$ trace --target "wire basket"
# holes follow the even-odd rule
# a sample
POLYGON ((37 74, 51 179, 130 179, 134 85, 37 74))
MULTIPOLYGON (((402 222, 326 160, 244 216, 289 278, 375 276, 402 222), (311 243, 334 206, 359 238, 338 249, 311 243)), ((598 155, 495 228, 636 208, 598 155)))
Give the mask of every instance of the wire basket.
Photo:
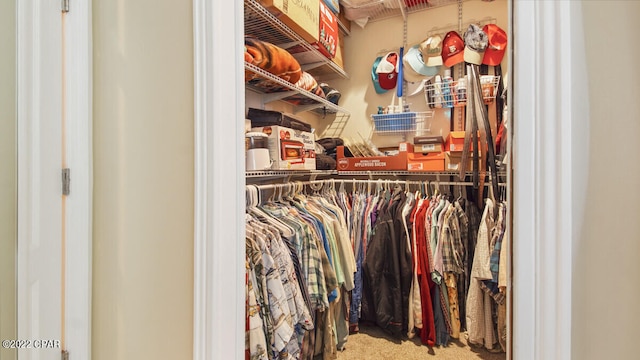
POLYGON ((374 133, 381 135, 387 135, 402 134, 419 130, 422 132, 428 131, 426 119, 433 117, 433 111, 427 111, 425 112, 410 112, 387 114, 372 114, 371 116, 374 123, 374 133))
MULTIPOLYGON (((470 78, 468 75, 461 79, 447 83, 442 82, 438 83, 426 83, 424 89, 424 93, 426 104, 431 108, 448 108, 465 107, 469 96, 468 91, 470 78)), ((486 75, 481 75, 481 87, 484 103, 489 104, 493 103, 497 94, 500 76, 486 75)))

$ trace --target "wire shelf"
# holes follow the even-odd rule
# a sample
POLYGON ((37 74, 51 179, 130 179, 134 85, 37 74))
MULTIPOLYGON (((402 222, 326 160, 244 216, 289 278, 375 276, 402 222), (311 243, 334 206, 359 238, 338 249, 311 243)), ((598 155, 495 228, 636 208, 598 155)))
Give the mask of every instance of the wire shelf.
MULTIPOLYGON (((464 78, 447 83, 442 82, 438 83, 427 82, 424 87, 424 95, 426 104, 431 108, 450 108, 465 107, 467 103, 470 76, 466 75, 464 78)), ((489 104, 493 103, 497 94, 498 86, 500 80, 500 76, 486 75, 481 75, 481 84, 484 103, 489 104)))
POLYGON ((374 123, 374 133, 380 135, 387 135, 404 134, 410 132, 417 131, 421 133, 430 132, 430 124, 427 123, 427 119, 433 117, 434 113, 433 111, 427 111, 423 112, 410 112, 387 114, 373 114, 371 117, 374 123))
POLYGON ((378 21, 394 17, 401 16, 404 18, 409 14, 415 13, 429 9, 448 5, 457 4, 459 0, 366 0, 341 0, 344 10, 346 18, 353 21, 365 19, 370 22, 378 21))
POLYGON ((250 73, 245 75, 247 79, 247 88, 258 93, 265 94, 263 99, 266 103, 279 100, 285 101, 295 106, 294 113, 313 110, 322 113, 343 113, 350 114, 347 110, 338 106, 327 100, 308 91, 298 87, 252 64, 245 62, 245 69, 250 73))
POLYGON ((252 35, 263 41, 269 42, 284 49, 288 49, 294 46, 301 46, 306 57, 311 58, 315 66, 303 69, 315 77, 324 74, 328 71, 341 77, 348 78, 347 73, 335 63, 323 55, 315 48, 276 17, 255 0, 244 0, 244 26, 246 35, 252 35))

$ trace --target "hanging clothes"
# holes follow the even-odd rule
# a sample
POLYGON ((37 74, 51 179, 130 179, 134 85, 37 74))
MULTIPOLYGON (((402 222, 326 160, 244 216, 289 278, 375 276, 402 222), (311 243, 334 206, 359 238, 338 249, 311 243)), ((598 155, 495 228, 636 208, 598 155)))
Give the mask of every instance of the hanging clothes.
POLYGON ((436 334, 433 308, 432 304, 431 292, 436 285, 433 281, 431 275, 430 266, 431 262, 428 247, 429 239, 428 234, 430 230, 427 226, 428 212, 436 202, 425 199, 419 201, 416 211, 413 217, 413 223, 412 232, 417 251, 417 275, 419 283, 422 315, 422 328, 420 334, 421 342, 429 346, 434 346, 436 342, 436 334))
POLYGON ((350 332, 357 332, 359 321, 371 321, 397 338, 420 336, 422 344, 444 346, 467 330, 468 342, 496 350, 506 348, 506 251, 508 247, 506 231, 506 204, 487 199, 481 215, 473 201, 441 194, 425 198, 418 192, 412 193, 401 187, 371 190, 360 185, 350 191, 331 189, 309 195, 291 194, 247 209, 246 236, 246 352, 249 357, 259 359, 335 360, 338 350, 344 349, 350 332))
MULTIPOLYGON (((337 358, 337 349, 345 345, 348 335, 348 320, 346 315, 348 306, 346 293, 354 288, 354 276, 356 264, 347 226, 347 217, 338 201, 339 196, 335 192, 319 196, 296 196, 269 202, 258 207, 248 207, 247 224, 247 253, 250 269, 256 272, 258 287, 255 309, 261 308, 265 341, 269 346, 268 359, 312 359, 318 357, 329 360, 337 358)), ((252 339, 261 336, 255 324, 253 328, 249 323, 249 349, 260 358, 260 342, 252 339)))
POLYGON ((373 235, 367 247, 367 252, 363 265, 364 285, 363 308, 365 302, 368 313, 362 315, 369 319, 375 321, 377 325, 393 334, 398 336, 402 333, 407 331, 408 323, 408 305, 412 274, 411 252, 406 242, 402 222, 402 206, 407 198, 404 192, 396 190, 390 196, 389 201, 383 202, 373 231, 373 235))
POLYGON ((490 232, 493 228, 495 223, 493 215, 494 211, 494 202, 490 199, 486 199, 486 204, 478 232, 477 243, 473 260, 469 292, 467 298, 467 311, 468 341, 473 344, 483 345, 488 349, 492 349, 496 341, 496 337, 492 319, 492 312, 491 297, 487 292, 483 291, 480 285, 480 281, 491 279, 492 275, 490 269, 490 232))

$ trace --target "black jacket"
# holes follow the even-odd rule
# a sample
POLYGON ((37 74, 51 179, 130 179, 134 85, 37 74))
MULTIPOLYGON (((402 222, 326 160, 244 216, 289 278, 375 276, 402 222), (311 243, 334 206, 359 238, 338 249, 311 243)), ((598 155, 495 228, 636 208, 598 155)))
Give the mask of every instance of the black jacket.
POLYGON ((407 244, 401 213, 405 203, 406 197, 403 192, 395 192, 392 198, 390 205, 378 216, 363 264, 364 281, 362 315, 364 320, 374 321, 377 325, 395 335, 399 336, 407 331, 408 317, 408 303, 412 272, 411 254, 407 244))

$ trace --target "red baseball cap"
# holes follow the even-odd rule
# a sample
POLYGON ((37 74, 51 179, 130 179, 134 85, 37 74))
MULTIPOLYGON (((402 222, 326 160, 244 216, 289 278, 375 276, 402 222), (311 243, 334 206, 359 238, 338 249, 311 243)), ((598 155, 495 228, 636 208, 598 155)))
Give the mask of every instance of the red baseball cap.
POLYGON ((483 27, 483 31, 488 35, 488 45, 485 51, 482 63, 491 66, 496 66, 500 64, 504 56, 507 45, 507 33, 495 24, 488 24, 483 27))
POLYGON ((378 81, 381 88, 387 90, 394 89, 397 83, 398 69, 398 61, 399 55, 394 52, 390 52, 384 56, 378 65, 376 71, 378 75, 378 81))
POLYGON ((443 41, 442 54, 443 64, 447 67, 451 67, 455 65, 464 61, 464 50, 465 46, 464 42, 458 33, 454 31, 449 31, 445 36, 443 41))

